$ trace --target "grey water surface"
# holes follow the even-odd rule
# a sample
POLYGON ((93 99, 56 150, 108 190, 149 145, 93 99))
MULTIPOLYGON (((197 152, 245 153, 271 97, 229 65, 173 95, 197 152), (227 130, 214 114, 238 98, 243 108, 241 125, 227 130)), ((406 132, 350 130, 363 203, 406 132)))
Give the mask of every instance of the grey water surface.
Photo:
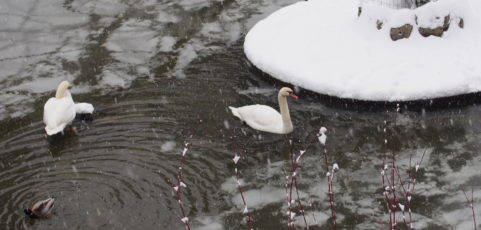
MULTIPOLYGON (((339 229, 387 229, 388 214, 384 200, 381 176, 384 154, 384 108, 356 107, 345 106, 342 101, 331 103, 313 95, 300 93, 298 100, 288 100, 295 129, 290 135, 277 135, 257 132, 242 124, 231 115, 227 107, 259 103, 277 107, 277 90, 283 85, 275 84, 249 64, 243 53, 243 37, 255 23, 281 7, 292 4, 295 0, 1 0, 0 8, 0 229, 184 229, 178 204, 169 181, 174 181, 186 138, 195 132, 183 168, 184 183, 183 200, 192 229, 247 229, 233 167, 234 149, 242 153, 239 168, 245 197, 256 229, 287 229, 286 175, 290 169, 290 141, 296 155, 312 140, 316 141, 300 160, 298 179, 300 193, 309 225, 331 230, 329 201, 322 153, 324 149, 316 140, 316 134, 322 125, 328 129, 327 148, 329 164, 338 163, 340 167, 333 180, 339 229), (60 137, 46 138, 42 118, 44 101, 53 96, 57 83, 67 79, 75 85, 72 93, 75 101, 92 103, 97 108, 92 120, 76 120, 73 124, 79 134, 67 133, 60 137), (29 220, 23 213, 23 207, 50 196, 56 198, 55 215, 49 220, 29 220)), ((413 196, 413 225, 417 229, 473 229, 472 213, 459 186, 464 184, 469 196, 474 188, 475 214, 480 221, 481 156, 479 152, 481 138, 480 105, 476 104, 432 109, 410 109, 408 104, 401 103, 397 115, 393 104, 388 105, 388 150, 396 152, 397 164, 404 179, 408 180, 407 169, 424 155, 413 196)), ((299 214, 295 224, 302 229, 304 222, 299 214)), ((399 210, 397 220, 403 220, 399 210)))

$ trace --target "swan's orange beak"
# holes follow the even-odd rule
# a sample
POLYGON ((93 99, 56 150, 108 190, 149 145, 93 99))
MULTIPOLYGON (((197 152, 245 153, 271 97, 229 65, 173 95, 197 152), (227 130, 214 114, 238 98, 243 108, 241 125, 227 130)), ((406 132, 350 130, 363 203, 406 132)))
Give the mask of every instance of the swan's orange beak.
POLYGON ((298 96, 296 94, 292 93, 290 94, 289 95, 289 96, 295 99, 298 99, 298 96))

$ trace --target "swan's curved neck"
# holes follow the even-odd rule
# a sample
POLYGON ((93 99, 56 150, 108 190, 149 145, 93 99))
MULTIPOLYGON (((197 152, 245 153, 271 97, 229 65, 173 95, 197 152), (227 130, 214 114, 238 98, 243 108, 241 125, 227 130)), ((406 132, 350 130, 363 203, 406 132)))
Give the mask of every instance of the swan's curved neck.
POLYGON ((55 98, 60 99, 62 98, 71 96, 68 90, 68 88, 64 87, 59 87, 56 92, 55 98))
POLYGON ((292 130, 293 128, 291 120, 286 97, 279 94, 278 97, 279 106, 281 115, 282 116, 283 128, 285 130, 292 130))

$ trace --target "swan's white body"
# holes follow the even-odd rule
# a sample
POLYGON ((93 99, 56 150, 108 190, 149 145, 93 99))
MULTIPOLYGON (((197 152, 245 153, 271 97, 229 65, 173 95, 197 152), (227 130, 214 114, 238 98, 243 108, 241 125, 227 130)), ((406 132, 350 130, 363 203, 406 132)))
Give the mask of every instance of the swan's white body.
POLYGON ((293 94, 291 89, 284 87, 279 91, 278 98, 280 110, 280 113, 276 110, 269 106, 263 105, 250 105, 236 108, 229 106, 233 114, 252 128, 258 130, 272 133, 281 134, 285 134, 289 133, 293 131, 293 127, 290 116, 288 107, 287 102, 286 96, 290 96, 296 98, 298 97, 294 94, 293 94))
POLYGON ((68 88, 70 84, 66 80, 59 85, 57 89, 56 96, 52 98, 48 99, 44 106, 44 113, 43 120, 46 126, 45 129, 48 135, 53 135, 63 131, 65 127, 73 121, 77 113, 92 113, 94 109, 92 105, 87 103, 83 103, 75 104, 69 91, 68 88))
POLYGON ((76 113, 75 106, 71 95, 67 91, 68 95, 62 98, 51 98, 45 103, 44 108, 44 115, 43 120, 46 125, 45 129, 48 135, 53 135, 57 133, 62 132, 66 126, 72 122, 75 117, 76 113))

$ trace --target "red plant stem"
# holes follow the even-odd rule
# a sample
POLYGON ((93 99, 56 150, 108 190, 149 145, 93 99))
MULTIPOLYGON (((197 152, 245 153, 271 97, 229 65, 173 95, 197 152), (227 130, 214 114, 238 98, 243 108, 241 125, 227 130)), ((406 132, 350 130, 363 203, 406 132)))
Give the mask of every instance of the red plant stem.
POLYGON ((298 163, 307 150, 311 148, 317 139, 315 137, 307 146, 304 150, 300 152, 299 156, 296 158, 293 157, 295 156, 293 153, 292 141, 288 142, 290 143, 290 149, 289 151, 291 163, 291 179, 289 188, 288 199, 288 229, 296 229, 293 225, 293 219, 291 218, 292 208, 292 194, 293 188, 295 188, 297 196, 298 204, 298 208, 299 208, 304 220, 307 229, 309 229, 302 204, 299 193, 298 188, 296 172, 298 167, 298 163))
MULTIPOLYGON (((288 201, 288 229, 295 229, 294 225, 293 224, 293 220, 291 215, 292 211, 292 197, 293 185, 295 184, 296 193, 299 194, 298 189, 296 177, 296 172, 298 165, 296 162, 292 149, 292 143, 290 140, 290 149, 291 169, 291 179, 289 192, 288 201)), ((297 197, 299 203, 299 207, 302 214, 303 215, 306 226, 308 229, 307 221, 305 217, 304 213, 302 209, 302 205, 298 194, 297 197)), ((302 156, 300 154, 299 158, 302 156)))
POLYGON ((399 182, 400 183, 404 193, 404 203, 405 207, 402 211, 404 223, 405 223, 405 227, 406 229, 410 229, 411 228, 410 224, 412 223, 411 202, 411 198, 417 181, 415 177, 424 158, 426 151, 426 149, 423 153, 419 162, 417 162, 413 170, 412 163, 412 157, 410 157, 409 170, 409 180, 407 185, 407 189, 402 180, 400 174, 399 169, 396 168, 396 172, 398 176, 399 182), (405 211, 403 210, 408 209, 409 219, 409 221, 406 221, 405 216, 404 218, 405 211))
POLYGON ((324 161, 326 169, 326 174, 328 174, 327 181, 328 179, 328 192, 330 203, 331 214, 331 218, 333 226, 333 229, 335 230, 337 229, 336 212, 334 200, 334 194, 332 182, 333 178, 334 169, 333 169, 331 174, 329 171, 329 167, 327 155, 327 150, 325 146, 324 147, 324 161))
POLYGON ((383 148, 384 150, 384 154, 382 168, 381 179, 383 192, 385 199, 388 211, 389 211, 389 225, 388 229, 391 230, 392 223, 391 204, 388 189, 386 189, 386 181, 385 183, 387 164, 386 165, 387 157, 387 150, 388 152, 387 145, 388 142, 387 137, 387 120, 388 116, 387 101, 385 101, 384 106, 384 111, 385 109, 384 116, 384 125, 383 129, 384 137, 384 144, 383 148))
POLYGON ((395 230, 397 226, 396 217, 396 210, 399 205, 402 212, 403 221, 405 225, 405 229, 410 229, 412 221, 411 202, 412 195, 417 181, 415 176, 424 158, 426 151, 424 151, 420 161, 415 164, 414 170, 412 164, 412 157, 410 157, 408 175, 409 179, 407 183, 403 182, 402 177, 396 165, 396 151, 397 147, 395 142, 397 133, 397 116, 400 109, 398 104, 397 104, 393 119, 393 124, 392 139, 391 143, 392 147, 391 164, 391 177, 385 175, 387 168, 386 162, 387 160, 387 118, 388 111, 386 107, 387 103, 385 101, 384 126, 384 149, 383 168, 381 172, 381 180, 384 192, 383 192, 386 202, 387 208, 389 212, 389 230, 395 230), (401 209, 401 203, 399 203, 397 187, 398 183, 402 189, 404 197, 404 204, 401 209), (409 220, 406 219, 405 214, 407 208, 409 215, 409 220))
POLYGON ((391 174, 393 186, 392 185, 393 199, 393 205, 392 209, 393 209, 392 215, 393 215, 392 229, 395 230, 396 228, 396 208, 398 204, 397 194, 395 181, 396 161, 396 143, 395 139, 397 134, 396 128, 397 130, 397 114, 399 111, 399 104, 397 104, 397 106, 396 110, 394 114, 394 120, 393 137, 392 146, 393 144, 392 153, 392 165, 391 174))
POLYGON ((190 230, 190 226, 189 222, 182 200, 182 196, 181 187, 186 185, 182 182, 182 171, 185 160, 189 149, 189 145, 191 144, 193 136, 194 136, 203 120, 200 120, 197 126, 194 130, 194 131, 185 142, 183 152, 181 153, 181 157, 176 177, 177 181, 176 186, 172 184, 171 184, 176 194, 176 200, 178 201, 181 212, 183 217, 182 216, 181 222, 184 223, 187 230, 190 230))
POLYGON ((474 190, 472 190, 472 194, 471 199, 469 199, 465 191, 463 186, 460 186, 460 188, 462 191, 466 199, 468 206, 470 206, 471 210, 472 210, 472 214, 473 218, 474 229, 477 230, 477 226, 475 217, 474 204, 474 190))
MULTIPOLYGON (((411 227, 408 227, 409 224, 405 217, 405 210, 408 206, 407 202, 408 203, 409 202, 407 198, 409 194, 409 191, 405 189, 405 187, 403 182, 398 168, 396 168, 396 173, 398 177, 398 180, 400 184, 402 189, 403 189, 405 201, 404 204, 404 208, 401 208, 402 215, 403 221, 405 225, 405 229, 409 229, 411 227)), ((408 185, 409 187, 409 183, 408 181, 408 185)), ((398 204, 399 206, 402 204, 398 204)), ((408 222, 410 223, 412 222, 410 221, 408 222)))
POLYGON ((302 215, 307 229, 309 229, 309 227, 307 223, 307 220, 304 213, 305 212, 302 205, 300 197, 299 192, 297 181, 297 178, 294 178, 294 182, 296 190, 297 198, 298 202, 298 206, 299 210, 300 211, 302 215))
MULTIPOLYGON (((405 192, 405 209, 406 207, 409 211, 409 228, 411 228, 412 221, 411 204, 411 195, 414 190, 414 188, 416 181, 415 175, 417 172, 417 167, 415 166, 416 168, 414 174, 412 171, 412 155, 410 156, 409 165, 409 179, 407 192, 405 192), (412 183, 412 189, 411 186, 410 186, 412 183)), ((426 150, 425 150, 422 156, 421 160, 421 162, 424 157, 426 150)), ((407 224, 405 222, 406 226, 407 228, 407 224)))
POLYGON ((182 172, 183 166, 188 149, 189 145, 193 135, 192 134, 187 142, 185 142, 184 150, 182 154, 176 178, 177 178, 177 183, 175 187, 174 186, 174 190, 176 193, 176 200, 178 201, 181 212, 183 217, 181 221, 181 222, 185 224, 187 230, 190 230, 190 225, 188 219, 184 219, 187 218, 187 217, 182 200, 181 194, 182 196, 181 190, 182 184, 181 186, 182 180, 182 172))
POLYGON ((397 168, 396 163, 396 145, 395 141, 397 125, 397 114, 399 111, 399 104, 397 104, 395 113, 394 114, 394 125, 392 133, 392 138, 391 171, 391 178, 389 182, 389 175, 386 175, 387 165, 388 140, 387 137, 387 120, 388 116, 387 101, 384 105, 385 110, 384 117, 384 130, 383 128, 384 136, 384 153, 383 162, 381 174, 381 180, 384 192, 383 191, 386 202, 387 208, 389 212, 389 230, 396 230, 396 211, 398 204, 398 200, 396 186, 397 188, 396 176, 396 172, 397 168), (389 186, 386 186, 386 180, 387 182, 389 186))
MULTIPOLYGON (((292 186, 293 184, 291 180, 289 187, 288 200, 288 229, 292 229, 293 227, 291 218, 292 200, 292 191, 293 187, 292 186)), ((290 141, 289 139, 290 146, 289 155, 291 163, 291 176, 292 176, 294 171, 295 165, 293 158, 292 143, 291 139, 290 141)), ((286 179, 289 180, 289 176, 287 176, 286 179)))
MULTIPOLYGON (((243 202, 246 211, 247 209, 247 203, 245 197, 244 197, 242 188, 240 184, 240 179, 238 167, 238 161, 234 160, 235 173, 237 182, 237 186, 243 202)), ((254 229, 253 224, 253 219, 250 213, 248 211, 244 213, 246 217, 246 220, 248 228, 252 230, 254 229)), ((233 146, 236 158, 237 156, 241 157, 242 156, 238 155, 236 143, 234 141, 233 146)))

